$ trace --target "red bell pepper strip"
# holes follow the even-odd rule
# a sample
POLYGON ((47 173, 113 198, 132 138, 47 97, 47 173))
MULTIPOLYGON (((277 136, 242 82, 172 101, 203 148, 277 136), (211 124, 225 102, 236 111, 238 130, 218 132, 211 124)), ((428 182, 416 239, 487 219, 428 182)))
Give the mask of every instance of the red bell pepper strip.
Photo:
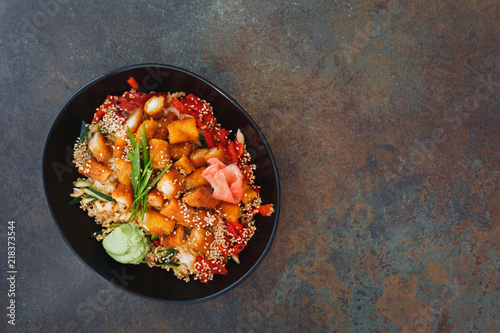
POLYGON ((225 152, 226 151, 226 147, 223 143, 219 142, 217 146, 225 152))
POLYGON ((259 213, 264 216, 270 216, 274 211, 273 205, 271 204, 267 204, 259 207, 259 213))
POLYGON ((117 96, 109 95, 106 98, 105 102, 102 105, 102 107, 106 108, 117 103, 117 96))
POLYGON ((238 163, 239 160, 235 145, 233 141, 229 141, 227 145, 226 154, 229 158, 231 162, 236 163, 238 163))
POLYGON ((227 255, 229 254, 230 250, 230 248, 226 248, 218 244, 217 245, 217 246, 221 252, 222 254, 227 255))
POLYGON ((226 146, 228 142, 228 138, 227 138, 230 133, 229 131, 223 128, 215 130, 215 134, 218 138, 221 143, 225 146, 226 146))
POLYGON ((202 101, 198 98, 192 94, 190 94, 184 98, 181 98, 180 101, 181 102, 189 108, 197 112, 201 111, 203 109, 204 105, 202 101))
POLYGON ((236 221, 229 221, 228 219, 228 225, 232 225, 238 232, 239 235, 242 231, 243 231, 244 227, 242 224, 236 221))
POLYGON ((215 261, 206 259, 201 256, 198 256, 196 260, 195 266, 195 270, 196 269, 202 273, 207 270, 206 269, 205 264, 208 266, 209 270, 213 272, 215 274, 221 274, 223 275, 228 273, 227 269, 221 264, 215 261))
POLYGON ((198 255, 196 261, 195 265, 195 269, 199 270, 197 271, 202 271, 203 269, 204 258, 202 256, 198 255))
POLYGON ((196 119, 196 121, 197 127, 205 131, 206 130, 208 130, 208 126, 207 126, 204 124, 198 119, 196 119))
POLYGON ((215 119, 210 111, 200 113, 202 114, 203 121, 205 122, 205 124, 215 125, 215 119))
POLYGON ((158 247, 161 245, 161 241, 158 237, 157 239, 154 239, 152 240, 155 246, 158 247))
POLYGON ((143 108, 145 104, 146 101, 150 98, 149 94, 146 94, 138 91, 136 92, 128 92, 125 96, 131 103, 135 103, 136 104, 140 107, 143 108))
POLYGON ((105 114, 105 112, 101 109, 103 108, 99 108, 95 114, 93 120, 94 123, 98 122, 102 119, 105 114))
POLYGON ((238 256, 240 252, 244 249, 246 245, 244 244, 235 244, 233 247, 233 254, 237 256, 238 256))
POLYGON ((220 274, 223 275, 228 273, 227 269, 221 264, 217 262, 210 260, 205 260, 208 264, 212 272, 216 274, 220 274))
POLYGON ((204 137, 207 144, 208 148, 211 148, 216 147, 216 146, 213 134, 209 131, 204 131, 206 132, 203 132, 204 137))
POLYGON ((207 283, 209 280, 209 274, 208 270, 204 265, 204 259, 200 256, 198 256, 196 260, 196 262, 194 266, 195 268, 199 273, 195 275, 195 279, 199 279, 201 283, 207 283))
POLYGON ((119 111, 115 111, 115 113, 122 121, 127 120, 124 115, 120 112, 119 111))
POLYGON ((124 97, 120 96, 119 98, 118 96, 119 104, 120 108, 121 108, 126 111, 129 111, 137 106, 136 104, 132 103, 124 97))
POLYGON ((226 227, 227 231, 233 236, 233 238, 239 241, 243 241, 243 242, 250 238, 252 233, 251 230, 246 228, 240 223, 239 222, 227 221, 228 223, 226 227))
POLYGON ((183 99, 180 100, 189 107, 199 113, 202 117, 203 122, 208 125, 212 125, 212 126, 216 125, 216 121, 214 118, 210 108, 210 105, 194 95, 194 94, 190 93, 183 99))
POLYGON ((228 232, 232 234, 235 238, 238 238, 239 236, 239 234, 235 227, 235 226, 230 223, 229 223, 226 228, 227 228, 228 232))
POLYGON ((139 87, 139 85, 134 77, 130 77, 127 81, 127 82, 133 89, 137 90, 139 87))
POLYGON ((243 155, 244 151, 244 143, 238 142, 240 141, 235 141, 235 149, 238 157, 241 157, 243 155))
POLYGON ((97 122, 101 120, 103 120, 102 119, 106 112, 105 113, 104 109, 116 104, 117 103, 117 99, 115 96, 109 95, 108 94, 105 101, 97 111, 95 115, 94 114, 93 122, 97 122))
POLYGON ((173 98, 170 102, 178 111, 182 113, 187 114, 189 113, 189 111, 188 107, 184 104, 178 99, 177 98, 173 98))
POLYGON ((250 181, 252 174, 252 169, 251 165, 247 165, 245 166, 244 166, 242 170, 246 180, 249 181, 250 181))
POLYGON ((189 93, 185 98, 193 100, 199 100, 199 98, 192 93, 189 93))

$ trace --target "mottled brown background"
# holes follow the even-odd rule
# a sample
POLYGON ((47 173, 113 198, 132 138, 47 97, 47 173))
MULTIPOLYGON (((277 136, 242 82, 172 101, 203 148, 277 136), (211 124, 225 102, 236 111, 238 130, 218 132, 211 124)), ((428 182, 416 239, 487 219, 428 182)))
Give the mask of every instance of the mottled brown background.
MULTIPOLYGON (((0 64, 2 115, 0 123, 1 247, 6 253, 7 220, 17 222, 17 330, 47 332, 127 331, 138 332, 250 331, 427 332, 500 331, 499 270, 500 246, 499 206, 500 124, 500 3, 496 1, 296 1, 292 2, 223 0, 213 1, 131 1, 5 0, 0 3, 0 64), (275 154, 281 177, 283 207, 277 237, 267 258, 253 275, 235 290, 205 304, 179 306, 157 303, 121 291, 96 276, 76 258, 60 236, 48 210, 41 182, 41 153, 46 134, 61 105, 84 83, 117 67, 144 62, 158 62, 183 67, 204 76, 234 97, 261 127, 275 154)), ((7 307, 6 280, 1 278, 1 307, 7 307)), ((3 313, 1 327, 11 330, 3 313)))

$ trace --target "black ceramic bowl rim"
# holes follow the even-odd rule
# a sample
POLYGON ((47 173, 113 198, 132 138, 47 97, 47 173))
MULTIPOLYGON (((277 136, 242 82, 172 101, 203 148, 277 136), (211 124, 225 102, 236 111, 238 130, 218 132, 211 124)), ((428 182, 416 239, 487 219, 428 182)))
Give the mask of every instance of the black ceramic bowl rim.
MULTIPOLYGON (((219 296, 231 290, 239 285, 255 271, 265 258, 271 247, 277 231, 280 209, 280 190, 279 177, 276 163, 270 147, 263 134, 257 125, 246 112, 235 100, 222 90, 212 83, 196 74, 182 68, 174 66, 156 63, 143 63, 123 67, 116 69, 98 77, 86 84, 70 96, 70 98, 63 105, 54 119, 48 132, 44 146, 42 158, 42 174, 44 190, 48 206, 54 221, 62 237, 73 252, 88 268, 104 280, 121 289, 133 294, 150 299, 167 303, 184 304, 188 304, 204 302, 219 296), (107 278, 86 262, 78 253, 64 233, 56 216, 56 207, 53 207, 48 189, 48 181, 49 161, 47 160, 48 144, 52 136, 57 129, 59 120, 68 109, 72 102, 89 88, 112 76, 136 69, 147 69, 158 68, 179 72, 187 75, 201 82, 221 95, 235 107, 257 133, 264 146, 269 157, 272 168, 273 175, 276 183, 276 196, 274 204, 275 210, 272 221, 273 225, 271 233, 264 249, 254 264, 239 278, 224 288, 212 294, 198 298, 186 299, 175 299, 159 298, 132 290, 112 279, 107 278)), ((163 272, 166 274, 172 274, 172 272, 163 272)), ((193 281, 188 283, 198 283, 198 281, 193 281)), ((75 133, 75 139, 78 134, 79 133, 75 133)), ((210 281, 207 285, 214 282, 210 281)))

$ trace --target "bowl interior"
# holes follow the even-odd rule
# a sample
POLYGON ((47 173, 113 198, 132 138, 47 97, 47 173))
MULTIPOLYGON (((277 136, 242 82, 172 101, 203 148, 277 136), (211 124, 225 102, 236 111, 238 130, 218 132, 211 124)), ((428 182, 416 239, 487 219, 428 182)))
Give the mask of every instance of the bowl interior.
POLYGON ((114 71, 96 79, 83 87, 72 96, 61 109, 54 121, 46 139, 43 156, 43 177, 46 196, 53 217, 64 239, 77 256, 90 268, 104 279, 121 288, 136 294, 159 300, 180 303, 197 302, 207 300, 231 289, 243 281, 261 262, 271 246, 278 224, 280 192, 277 168, 269 146, 255 123, 241 107, 228 95, 206 80, 185 70, 171 66, 156 64, 144 64, 131 66, 114 71), (105 99, 107 95, 120 95, 131 87, 126 82, 132 75, 146 91, 173 92, 178 91, 191 92, 212 104, 216 118, 223 127, 234 131, 240 128, 245 136, 247 148, 252 157, 251 163, 257 166, 256 183, 261 186, 261 195, 264 203, 274 203, 275 213, 270 217, 256 216, 257 231, 245 250, 240 255, 241 265, 236 264, 232 260, 227 266, 229 273, 223 276, 217 274, 212 282, 204 285, 198 281, 185 282, 177 279, 172 273, 158 268, 150 268, 145 265, 124 265, 117 262, 107 255, 101 244, 90 235, 101 228, 83 211, 76 205, 68 205, 73 181, 80 176, 72 162, 72 149, 79 132, 82 120, 89 124, 95 111, 105 99))

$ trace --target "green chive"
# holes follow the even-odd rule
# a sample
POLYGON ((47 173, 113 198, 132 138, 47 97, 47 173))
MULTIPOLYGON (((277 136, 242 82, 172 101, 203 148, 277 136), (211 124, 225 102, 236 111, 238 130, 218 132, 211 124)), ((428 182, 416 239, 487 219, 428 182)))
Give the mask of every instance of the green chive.
POLYGON ((88 130, 85 122, 83 120, 81 124, 80 134, 80 138, 83 138, 85 135, 87 131, 88 130))
POLYGON ((82 197, 75 197, 75 198, 68 202, 67 204, 69 205, 73 205, 79 202, 84 198, 82 197))
POLYGON ((156 155, 154 155, 150 158, 149 153, 148 142, 145 127, 142 128, 141 146, 134 136, 128 127, 127 130, 131 147, 131 151, 127 153, 127 157, 132 163, 132 170, 131 174, 132 180, 132 184, 134 195, 134 200, 132 204, 132 213, 128 221, 130 221, 139 212, 143 219, 147 209, 147 196, 150 191, 156 184, 163 175, 167 172, 171 165, 167 166, 150 184, 151 177, 153 173, 153 163, 156 155))
POLYGON ((141 139, 142 147, 143 165, 148 165, 149 159, 149 155, 148 142, 146 132, 146 127, 144 124, 142 127, 142 141, 141 139))
POLYGON ((172 165, 173 164, 169 164, 166 168, 164 168, 160 174, 156 177, 150 185, 151 188, 155 186, 156 184, 161 178, 168 170, 172 165))
POLYGON ((82 122, 80 132, 80 138, 77 144, 78 147, 82 142, 85 142, 86 145, 88 141, 88 136, 90 132, 90 130, 86 123, 83 120, 82 122))

